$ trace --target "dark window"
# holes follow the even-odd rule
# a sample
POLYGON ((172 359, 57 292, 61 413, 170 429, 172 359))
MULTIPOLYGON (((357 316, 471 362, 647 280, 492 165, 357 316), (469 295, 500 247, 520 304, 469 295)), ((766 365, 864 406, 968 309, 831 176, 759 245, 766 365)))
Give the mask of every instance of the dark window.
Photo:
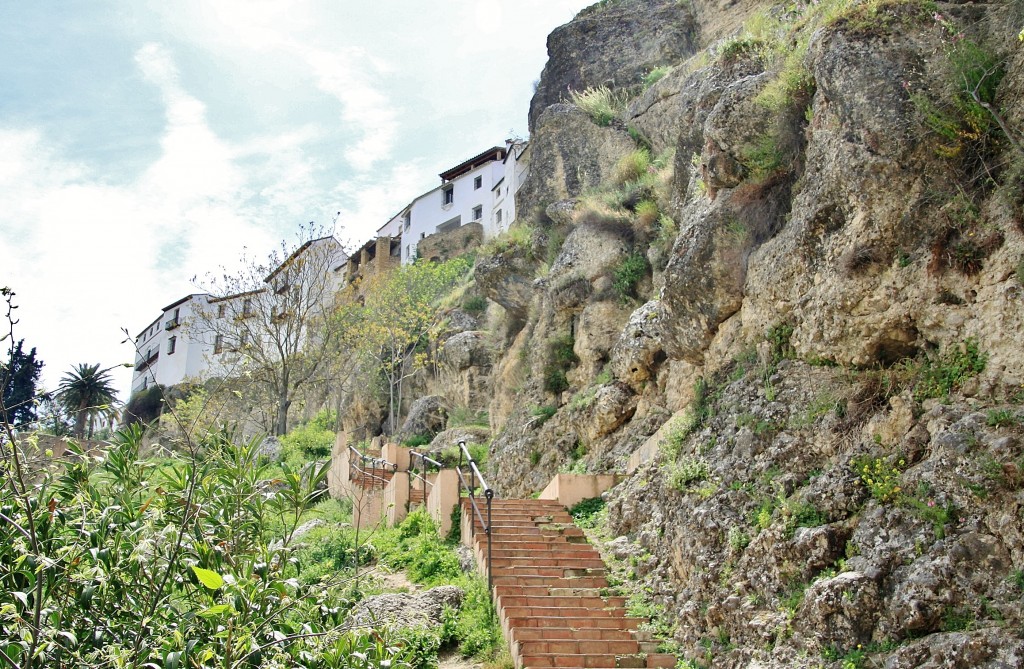
POLYGON ((172 354, 175 352, 176 344, 176 336, 172 336, 168 339, 167 350, 167 354, 172 354))
POLYGON ((482 176, 478 176, 474 178, 474 189, 480 189, 482 186, 482 176))
POLYGON ((223 350, 223 335, 218 333, 215 337, 214 348, 214 353, 217 354, 221 353, 223 350))
POLYGON ((452 204, 454 200, 454 189, 451 185, 443 189, 443 204, 446 205, 452 204))
POLYGON ((473 208, 472 217, 473 220, 476 221, 480 220, 482 217, 482 206, 477 206, 473 208))

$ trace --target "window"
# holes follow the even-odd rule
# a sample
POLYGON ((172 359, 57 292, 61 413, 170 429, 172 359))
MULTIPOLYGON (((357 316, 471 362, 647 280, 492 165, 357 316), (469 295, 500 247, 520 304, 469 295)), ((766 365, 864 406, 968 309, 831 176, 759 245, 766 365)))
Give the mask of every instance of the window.
POLYGON ((406 252, 406 258, 411 257, 412 254, 411 249, 411 245, 408 245, 407 243, 406 252))
POLYGON ((474 178, 474 190, 480 189, 482 186, 482 176, 478 176, 474 178))
POLYGON ((175 351, 176 345, 176 336, 172 336, 168 339, 167 348, 167 353, 172 355, 175 351))
POLYGON ((223 335, 218 333, 215 337, 214 348, 214 353, 218 354, 222 352, 224 348, 223 341, 223 335))
POLYGON ((245 347, 248 343, 249 338, 249 334, 246 330, 240 333, 240 342, 239 340, 240 347, 245 347))
POLYGON ((500 225, 502 222, 502 211, 503 210, 499 209, 495 211, 495 220, 496 224, 500 225))
POLYGON ((252 315, 252 303, 251 298, 245 298, 243 302, 242 317, 248 317, 252 315))
POLYGON ((407 231, 411 224, 411 212, 407 211, 404 215, 404 230, 407 231))
POLYGON ((421 240, 425 238, 426 234, 425 232, 421 232, 420 234, 420 238, 421 240))
POLYGON ((443 205, 451 205, 454 200, 454 186, 447 186, 443 188, 443 205))
POLYGON ((472 220, 477 221, 482 218, 482 206, 478 206, 474 207, 472 211, 472 220))
POLYGON ((217 317, 219 318, 223 318, 225 317, 226 309, 226 305, 222 304, 219 304, 217 308, 217 317))

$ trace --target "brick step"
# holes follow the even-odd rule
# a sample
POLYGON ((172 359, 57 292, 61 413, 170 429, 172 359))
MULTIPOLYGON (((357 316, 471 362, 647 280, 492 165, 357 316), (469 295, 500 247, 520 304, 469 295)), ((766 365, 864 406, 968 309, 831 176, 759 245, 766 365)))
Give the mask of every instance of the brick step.
MULTIPOLYGON (((499 556, 506 557, 529 557, 533 556, 542 557, 562 556, 575 557, 591 557, 600 559, 600 553, 590 545, 582 544, 558 543, 553 542, 546 544, 541 543, 535 544, 508 544, 492 547, 492 553, 495 557, 499 556)), ((482 548, 486 549, 486 544, 482 548)))
POLYGON ((499 575, 495 573, 493 580, 495 587, 501 586, 506 587, 566 587, 589 588, 603 588, 608 586, 607 579, 599 575, 570 577, 522 574, 514 575, 499 575))
POLYGON ((571 607, 519 606, 503 606, 501 610, 503 615, 507 618, 522 618, 526 617, 539 618, 556 618, 562 616, 570 618, 613 619, 625 618, 626 613, 625 609, 614 607, 605 608, 571 607))
POLYGON ((494 588, 497 595, 502 596, 569 596, 592 597, 603 597, 604 587, 574 587, 560 584, 542 585, 495 584, 494 588))
POLYGON ((493 557, 490 563, 495 570, 505 567, 519 567, 523 566, 546 567, 555 567, 579 569, 603 569, 604 565, 601 559, 596 557, 543 557, 532 556, 520 558, 509 558, 493 557))
POLYGON ((625 617, 585 617, 565 615, 557 615, 555 616, 505 616, 504 621, 507 628, 515 630, 526 629, 549 629, 590 630, 594 629, 615 630, 637 630, 639 626, 647 621, 639 618, 625 617))
POLYGON ((570 579, 580 577, 605 577, 606 573, 605 568, 592 568, 537 566, 515 565, 517 566, 493 566, 494 583, 500 577, 508 576, 513 577, 553 577, 561 579, 570 579))
POLYGON ((637 653, 618 655, 609 654, 595 655, 576 655, 542 654, 522 656, 523 669, 535 669, 555 667, 570 669, 587 668, 585 669, 668 668, 675 667, 677 662, 674 655, 654 653, 637 653))
MULTIPOLYGON (((585 543, 585 535, 570 532, 521 532, 517 530, 513 532, 496 529, 492 531, 492 542, 552 542, 585 543)), ((480 536, 482 541, 486 541, 486 536, 481 528, 477 528, 475 536, 480 536)))
POLYGON ((617 596, 603 598, 599 596, 569 596, 547 595, 536 596, 532 595, 507 595, 499 597, 500 607, 582 608, 601 609, 616 608, 624 610, 626 598, 617 596))
POLYGON ((592 628, 588 629, 561 627, 519 627, 512 630, 510 641, 543 640, 555 640, 559 639, 578 640, 634 640, 639 642, 644 640, 637 638, 639 633, 629 629, 611 628, 592 628))
POLYGON ((628 655, 640 653, 639 643, 632 640, 587 640, 525 640, 516 642, 515 652, 524 657, 549 654, 558 655, 584 655, 588 656, 605 655, 628 655))

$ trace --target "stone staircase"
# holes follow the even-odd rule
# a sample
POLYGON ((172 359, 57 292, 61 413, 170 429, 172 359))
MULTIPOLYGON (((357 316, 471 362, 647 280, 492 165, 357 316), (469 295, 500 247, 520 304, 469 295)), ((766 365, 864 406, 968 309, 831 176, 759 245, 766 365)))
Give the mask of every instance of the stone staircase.
MULTIPOLYGON (((625 598, 605 595, 608 585, 603 561, 562 505, 554 500, 495 500, 491 504, 492 537, 491 574, 497 611, 517 669, 538 669, 544 667, 577 668, 675 667, 676 659, 673 655, 656 653, 657 642, 639 628, 645 620, 628 616, 625 609, 625 598)), ((479 565, 487 569, 487 536, 468 503, 464 501, 463 518, 474 518, 473 548, 479 565)))

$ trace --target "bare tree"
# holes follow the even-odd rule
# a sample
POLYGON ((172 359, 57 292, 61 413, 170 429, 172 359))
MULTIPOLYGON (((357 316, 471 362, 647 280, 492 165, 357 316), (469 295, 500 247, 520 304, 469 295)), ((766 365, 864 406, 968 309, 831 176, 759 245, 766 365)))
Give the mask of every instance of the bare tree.
POLYGON ((212 345, 217 364, 224 375, 242 377, 249 380, 268 405, 267 410, 273 415, 272 430, 278 436, 287 432, 289 409, 300 390, 317 381, 327 368, 341 325, 339 320, 332 317, 336 295, 347 255, 341 243, 333 236, 311 227, 303 227, 295 245, 284 243, 263 262, 245 260, 243 270, 236 274, 224 274, 218 278, 208 277, 203 289, 212 296, 189 324, 191 336, 205 337, 212 345))

